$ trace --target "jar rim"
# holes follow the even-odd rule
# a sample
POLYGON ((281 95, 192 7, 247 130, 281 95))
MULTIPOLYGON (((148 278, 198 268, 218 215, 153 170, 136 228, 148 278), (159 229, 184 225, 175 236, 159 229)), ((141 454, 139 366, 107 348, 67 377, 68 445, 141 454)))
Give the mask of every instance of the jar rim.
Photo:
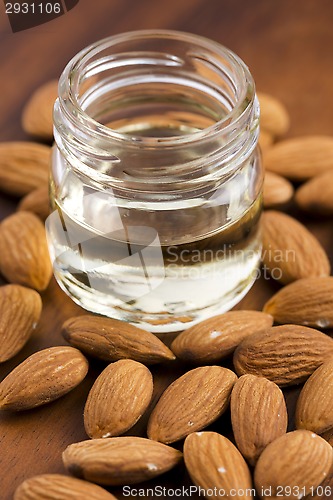
POLYGON ((219 43, 202 36, 181 31, 158 29, 145 29, 116 34, 91 44, 82 50, 71 59, 65 68, 59 80, 59 101, 66 118, 76 126, 80 124, 86 129, 93 129, 100 139, 113 140, 121 143, 128 147, 139 147, 144 138, 145 143, 155 147, 181 146, 181 145, 213 138, 221 132, 228 132, 246 115, 253 104, 255 97, 255 85, 251 74, 248 68, 241 58, 232 51, 219 43), (230 111, 214 123, 200 130, 178 136, 152 137, 143 137, 133 134, 122 133, 99 122, 91 116, 82 108, 78 99, 79 80, 77 75, 91 59, 103 51, 120 43, 125 42, 146 39, 177 39, 184 42, 194 43, 199 47, 210 51, 226 59, 237 73, 242 86, 239 97, 230 111))

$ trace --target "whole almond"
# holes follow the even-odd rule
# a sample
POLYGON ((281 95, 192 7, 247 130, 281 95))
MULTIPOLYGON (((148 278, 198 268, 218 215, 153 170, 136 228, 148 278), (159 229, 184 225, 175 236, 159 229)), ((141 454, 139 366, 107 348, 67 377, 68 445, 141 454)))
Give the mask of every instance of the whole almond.
POLYGON ((270 270, 271 276, 284 284, 303 278, 318 277, 325 277, 330 275, 330 263, 325 251, 315 237, 299 222, 295 219, 284 213, 272 210, 264 213, 262 217, 263 233, 263 249, 262 258, 264 265, 270 270))
POLYGON ((295 198, 296 202, 300 208, 312 214, 327 215, 333 215, 333 169, 313 178, 304 184, 297 190, 295 198))
POLYGON ((25 211, 32 212, 38 216, 41 220, 45 221, 50 213, 49 196, 49 191, 47 186, 35 190, 26 195, 21 201, 18 206, 18 211, 25 211))
POLYGON ((114 319, 89 315, 85 315, 68 319, 63 325, 62 330, 62 334, 67 341, 73 346, 78 348, 86 354, 108 361, 115 361, 128 358, 138 361, 145 364, 152 364, 175 359, 174 355, 161 340, 151 333, 136 327, 128 323, 114 319))
MULTIPOLYGON (((216 489, 225 492, 223 496, 227 498, 233 497, 242 500, 253 497, 253 491, 251 475, 247 465, 241 454, 233 444, 226 437, 214 432, 199 432, 188 435, 184 444, 184 461, 189 474, 194 484, 207 491, 216 489), (236 497, 235 492, 238 493, 236 497)), ((214 498, 220 498, 220 495, 214 495, 214 498)))
POLYGON ((142 364, 132 360, 121 360, 109 365, 98 377, 89 393, 84 412, 84 423, 87 434, 92 438, 102 438, 121 435, 129 429, 133 427, 146 410, 151 400, 153 391, 153 381, 152 376, 147 367, 142 364))
POLYGON ((333 356, 333 339, 317 330, 297 325, 284 325, 270 328, 264 332, 254 334, 243 341, 236 350, 234 354, 234 365, 238 375, 242 375, 247 373, 265 377, 281 386, 297 384, 304 382, 324 361, 333 356))
POLYGON ((261 128, 271 133, 274 137, 284 135, 288 130, 290 125, 290 121, 288 113, 285 107, 281 101, 274 97, 268 94, 261 92, 256 92, 260 103, 260 122, 261 128))
POLYGON ((126 436, 107 439, 94 439, 73 444, 67 447, 63 454, 63 462, 69 472, 81 478, 104 485, 125 485, 138 483, 158 476, 168 471, 177 465, 182 457, 182 453, 170 447, 158 442, 139 437, 126 436))
POLYGON ((4 142, 0 144, 0 184, 1 190, 10 194, 21 196, 25 195, 35 189, 47 185, 49 177, 49 168, 51 149, 47 146, 31 142, 4 142))
POLYGON ((333 137, 327 136, 304 136, 297 138, 293 138, 282 141, 274 145, 265 152, 264 157, 264 163, 265 169, 293 180, 300 181, 306 180, 329 170, 333 169, 333 137))
POLYGON ((172 343, 171 348, 178 358, 187 361, 204 364, 218 361, 233 353, 238 344, 245 338, 253 333, 266 329, 272 326, 273 322, 273 318, 269 315, 256 311, 251 311, 242 310, 228 312, 224 314, 210 318, 197 324, 181 333, 172 343))
POLYGON ((0 363, 6 361, 14 356, 21 350, 28 340, 36 327, 41 315, 42 307, 42 303, 40 295, 36 291, 17 285, 5 285, 0 288, 0 363))
POLYGON ((66 394, 76 387, 86 376, 88 369, 88 363, 84 356, 78 350, 71 347, 63 346, 58 346, 42 350, 33 354, 20 364, 12 371, 8 375, 0 384, 0 410, 6 410, 19 411, 34 408, 45 404, 55 400, 66 394))
POLYGON ((194 369, 186 373, 175 381, 165 390, 150 416, 147 433, 150 439, 167 443, 171 443, 179 440, 191 433, 206 427, 222 415, 228 406, 232 388, 237 378, 234 372, 218 366, 208 366, 194 369))
POLYGON ((303 325, 307 325, 322 328, 328 328, 333 327, 333 277, 327 277, 325 278, 305 278, 292 283, 278 291, 264 306, 264 312, 272 315, 277 323, 293 323, 303 325))
POLYGON ((53 109, 54 103, 58 95, 58 80, 52 80, 39 87, 32 95, 24 107, 22 117, 22 125, 23 129, 26 133, 40 138, 46 140, 52 140, 53 134, 53 109))
POLYGON ((332 448, 324 439, 310 431, 304 430, 296 430, 280 437, 268 445, 262 453, 257 463, 254 476, 255 484, 260 497, 263 498, 277 498, 282 495, 282 498, 301 498, 311 492, 311 488, 315 488, 320 485, 330 471, 333 461, 333 453, 332 448), (281 492, 287 492, 290 487, 290 495, 285 495, 281 492), (265 490, 270 494, 263 494, 265 490))
POLYGON ((319 434, 323 433, 333 427, 333 410, 332 406, 333 392, 333 359, 330 359, 320 366, 310 377, 305 384, 301 392, 297 403, 296 412, 296 427, 299 429, 306 429, 311 430, 319 434))
POLYGON ((117 500, 113 495, 97 485, 82 480, 59 474, 45 474, 32 477, 24 481, 16 490, 14 496, 14 500, 45 500, 47 497, 47 500, 117 500))
POLYGON ((234 386, 231 396, 231 414, 232 426, 236 443, 238 448, 242 454, 251 465, 255 465, 261 453, 268 444, 280 436, 286 433, 288 422, 287 410, 283 394, 279 387, 274 383, 263 377, 258 377, 250 374, 241 376, 234 386))
POLYGON ((265 208, 273 207, 284 204, 290 201, 294 193, 294 189, 292 185, 288 180, 283 177, 272 172, 266 171, 265 174, 263 188, 263 200, 265 208))
POLYGON ((48 250, 44 225, 37 216, 29 212, 22 211, 11 215, 2 221, 0 228, 0 271, 9 282, 24 285, 35 289, 42 292, 48 285, 52 275, 52 267, 48 250))

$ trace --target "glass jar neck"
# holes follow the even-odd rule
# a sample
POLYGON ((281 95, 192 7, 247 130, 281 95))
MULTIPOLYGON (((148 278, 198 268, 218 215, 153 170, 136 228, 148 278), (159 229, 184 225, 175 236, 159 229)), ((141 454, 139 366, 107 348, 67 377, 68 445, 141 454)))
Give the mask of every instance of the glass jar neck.
POLYGON ((56 144, 72 169, 94 182, 134 193, 142 190, 154 193, 167 193, 202 187, 229 175, 240 167, 252 153, 257 143, 259 111, 252 77, 244 63, 228 49, 203 38, 184 33, 158 30, 148 30, 128 33, 109 38, 87 48, 70 61, 60 79, 58 99, 55 104, 54 119, 56 144))

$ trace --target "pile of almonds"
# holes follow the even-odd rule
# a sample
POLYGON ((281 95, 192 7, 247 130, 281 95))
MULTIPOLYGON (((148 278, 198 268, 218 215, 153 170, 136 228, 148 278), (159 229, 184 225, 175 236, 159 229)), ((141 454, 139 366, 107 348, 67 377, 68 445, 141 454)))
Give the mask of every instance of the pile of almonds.
MULTIPOLYGON (((46 474, 26 479, 16 490, 14 500, 68 499, 91 500, 115 498, 105 487, 140 483, 165 473, 183 461, 193 483, 208 492, 215 489, 215 497, 250 498, 332 498, 333 491, 333 340, 328 334, 333 325, 333 279, 328 258, 320 243, 302 223, 286 213, 293 198, 300 210, 321 217, 333 217, 333 137, 316 136, 280 140, 289 128, 289 116, 283 105, 271 96, 259 93, 261 108, 261 144, 265 169, 264 198, 263 239, 263 264, 283 286, 265 305, 262 311, 232 311, 206 320, 179 334, 169 348, 154 335, 124 322, 88 314, 67 319, 61 332, 67 344, 38 351, 19 364, 0 384, 0 411, 30 410, 53 401, 74 389, 85 378, 89 366, 86 356, 100 359, 107 363, 90 390, 84 409, 83 423, 89 440, 68 445, 61 458, 70 475, 46 474), (151 406, 154 386, 150 365, 161 363, 161 371, 177 358, 186 372, 165 389, 149 416, 146 438, 126 435, 151 406), (303 383, 296 407, 295 426, 287 433, 288 417, 284 394, 280 388, 303 383), (203 430, 230 411, 233 435, 226 438, 221 427, 217 433, 203 430)), ((50 148, 37 142, 0 143, 0 186, 3 191, 22 198, 15 213, 2 221, 0 227, 0 272, 9 284, 0 287, 0 363, 13 358, 28 341, 40 318, 42 305, 40 293, 47 288, 52 275, 43 222, 48 213, 47 179, 50 148)), ((39 88, 24 109, 22 122, 25 132, 42 140, 52 140, 52 106, 57 93, 56 81, 39 88)), ((289 426, 294 424, 289 414, 289 426)))

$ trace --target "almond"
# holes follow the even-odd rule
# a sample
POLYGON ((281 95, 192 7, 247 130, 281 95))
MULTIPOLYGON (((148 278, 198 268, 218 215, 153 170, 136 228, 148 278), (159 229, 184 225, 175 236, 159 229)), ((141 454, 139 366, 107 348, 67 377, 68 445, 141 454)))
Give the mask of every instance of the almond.
POLYGON ((242 310, 228 312, 224 314, 210 318, 197 324, 181 333, 172 343, 171 348, 178 358, 183 360, 202 364, 216 362, 233 353, 238 344, 246 337, 254 333, 271 327, 273 323, 273 318, 269 315, 264 314, 257 311, 251 311, 242 310))
POLYGON ((73 346, 78 348, 86 354, 108 361, 115 361, 128 358, 138 361, 145 364, 152 364, 175 359, 174 354, 153 334, 125 322, 114 319, 89 315, 85 315, 68 319, 64 324, 62 328, 62 334, 67 341, 73 346))
POLYGON ((295 200, 300 208, 312 214, 327 215, 333 215, 333 169, 325 173, 315 177, 304 184, 297 190, 295 200))
POLYGON ((262 377, 258 377, 254 375, 243 375, 236 383, 232 391, 231 398, 231 414, 232 426, 236 443, 238 448, 242 454, 251 465, 255 465, 261 453, 268 444, 280 436, 286 433, 288 422, 287 410, 283 394, 279 387, 274 383, 262 377))
POLYGON ((333 168, 333 137, 327 136, 303 136, 305 137, 293 138, 282 141, 274 145, 265 152, 264 157, 264 167, 268 170, 293 180, 300 181, 306 180, 329 170, 333 168))
POLYGON ((22 125, 23 129, 26 133, 40 138, 46 140, 52 140, 53 134, 53 109, 54 103, 58 95, 58 80, 52 80, 39 87, 32 95, 24 107, 22 117, 22 125))
POLYGON ((311 490, 310 494, 305 497, 302 497, 306 500, 323 500, 331 497, 332 496, 333 488, 333 467, 330 472, 328 474, 325 480, 316 488, 312 490, 311 490))
POLYGON ((333 428, 331 428, 321 434, 321 438, 322 437, 328 442, 329 442, 332 447, 333 445, 333 428))
POLYGON ((284 204, 290 201, 294 193, 294 189, 292 185, 288 180, 281 176, 268 171, 266 171, 265 174, 263 188, 263 197, 264 207, 267 208, 276 206, 284 204))
POLYGON ((47 500, 117 500, 113 495, 97 485, 78 479, 58 474, 45 474, 33 477, 24 481, 16 490, 14 496, 14 500, 45 500, 47 497, 47 500))
POLYGON ((280 100, 268 94, 262 92, 258 92, 257 95, 259 100, 260 106, 260 122, 261 128, 271 133, 274 137, 284 135, 288 130, 290 126, 290 121, 288 113, 285 107, 280 100))
POLYGON ((327 277, 325 278, 307 278, 294 282, 283 288, 272 297, 264 306, 264 312, 272 315, 277 323, 292 323, 323 328, 333 327, 333 277, 327 277))
POLYGON ((36 291, 17 285, 7 285, 0 287, 0 362, 6 361, 14 356, 21 350, 28 340, 36 327, 41 315, 42 307, 42 303, 40 295, 36 291))
POLYGON ((25 211, 32 212, 38 216, 41 220, 45 221, 50 213, 50 208, 49 191, 47 186, 35 190, 26 195, 21 201, 18 206, 18 211, 25 211))
POLYGON ((243 341, 236 350, 234 356, 234 365, 238 375, 242 375, 247 373, 265 377, 279 385, 284 386, 302 383, 326 360, 333 356, 333 339, 315 329, 294 325, 284 325, 270 328, 264 332, 254 334, 243 341))
POLYGON ((48 285, 52 275, 52 267, 48 251, 45 230, 44 226, 38 217, 31 213, 22 211, 14 214, 3 220, 0 226, 0 271, 6 279, 10 282, 28 286, 42 292, 48 285))
POLYGON ((39 187, 47 185, 49 176, 49 168, 51 148, 47 146, 31 142, 4 142, 0 144, 0 182, 1 190, 10 194, 20 196, 24 195, 39 187))
POLYGON ((132 360, 121 360, 109 365, 98 377, 89 393, 84 412, 84 423, 87 434, 92 438, 101 438, 121 435, 129 429, 133 427, 146 410, 151 400, 153 391, 153 381, 152 376, 147 367, 142 364, 132 360))
POLYGON ((217 366, 208 366, 194 369, 186 373, 175 381, 165 390, 150 416, 147 433, 150 439, 167 443, 171 443, 180 440, 192 432, 203 429, 222 415, 228 406, 232 388, 237 378, 231 370, 217 366))
POLYGON ((193 483, 206 491, 224 491, 223 495, 214 494, 214 498, 219 498, 224 497, 229 498, 233 497, 239 500, 244 500, 254 497, 254 491, 250 471, 244 459, 241 454, 233 444, 226 437, 214 432, 197 432, 189 435, 186 439, 184 445, 184 456, 185 464, 193 483))
POLYGON ((262 259, 265 266, 270 270, 271 276, 284 284, 303 278, 316 277, 325 277, 330 275, 330 265, 329 260, 324 250, 316 238, 299 222, 295 219, 281 212, 275 211, 268 211, 263 214, 262 220, 263 230, 263 250, 262 259))
POLYGON ((261 128, 258 142, 260 147, 261 151, 263 151, 270 147, 273 143, 274 142, 274 138, 272 134, 266 130, 261 128))
POLYGON ((86 376, 88 369, 88 363, 84 356, 78 350, 71 347, 63 346, 58 346, 42 350, 33 354, 20 364, 11 372, 7 376, 0 384, 0 409, 17 411, 31 409, 53 401, 66 394, 76 387, 86 376))
POLYGON ((273 498, 281 496, 283 498, 301 498, 312 491, 311 488, 315 488, 320 485, 330 471, 333 461, 333 454, 332 447, 323 439, 310 431, 304 430, 296 430, 280 437, 268 445, 261 455, 257 463, 254 476, 255 484, 258 492, 261 498, 273 498), (267 492, 266 496, 264 493, 265 489, 267 492))
POLYGON ((127 436, 107 439, 94 439, 73 444, 67 447, 63 454, 63 463, 70 473, 90 481, 105 485, 125 485, 138 483, 151 479, 168 471, 177 465, 182 457, 182 453, 161 443, 138 437, 127 436))
POLYGON ((330 359, 320 366, 310 377, 305 384, 301 392, 297 403, 296 414, 296 428, 311 430, 319 434, 325 432, 333 427, 333 410, 332 406, 333 392, 333 359, 330 359))

